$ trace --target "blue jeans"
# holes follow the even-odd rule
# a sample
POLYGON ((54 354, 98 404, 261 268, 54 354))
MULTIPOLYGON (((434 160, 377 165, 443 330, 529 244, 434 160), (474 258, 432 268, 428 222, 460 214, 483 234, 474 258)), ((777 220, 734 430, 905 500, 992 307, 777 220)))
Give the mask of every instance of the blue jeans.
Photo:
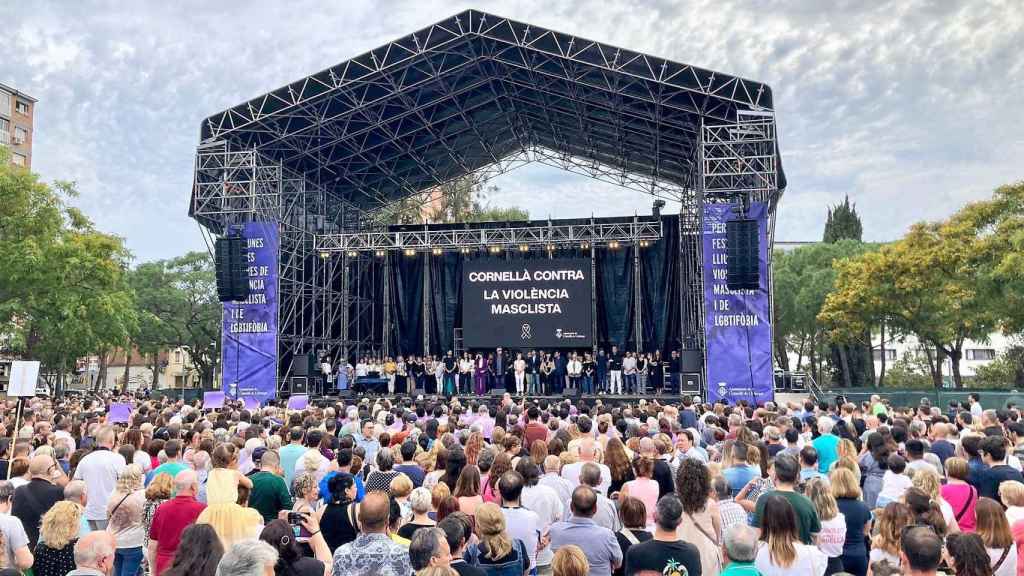
POLYGON ((587 394, 593 394, 593 377, 584 375, 582 378, 582 393, 587 394))
POLYGON ((120 548, 116 549, 113 576, 135 576, 138 572, 143 556, 143 551, 141 547, 135 548, 120 548))

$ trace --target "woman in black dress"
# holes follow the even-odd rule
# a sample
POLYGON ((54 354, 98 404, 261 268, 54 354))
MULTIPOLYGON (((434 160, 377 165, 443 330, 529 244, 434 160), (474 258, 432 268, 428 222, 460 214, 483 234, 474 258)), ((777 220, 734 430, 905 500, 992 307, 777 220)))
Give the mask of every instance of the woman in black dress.
POLYGON ((355 520, 357 516, 357 506, 354 501, 357 490, 354 477, 347 473, 338 473, 329 480, 328 484, 330 491, 329 500, 320 520, 323 535, 332 554, 340 546, 354 540, 358 533, 355 520))
POLYGON ((649 363, 650 378, 653 382, 653 386, 657 394, 661 394, 663 392, 664 384, 664 370, 665 366, 661 354, 660 350, 656 350, 649 363))

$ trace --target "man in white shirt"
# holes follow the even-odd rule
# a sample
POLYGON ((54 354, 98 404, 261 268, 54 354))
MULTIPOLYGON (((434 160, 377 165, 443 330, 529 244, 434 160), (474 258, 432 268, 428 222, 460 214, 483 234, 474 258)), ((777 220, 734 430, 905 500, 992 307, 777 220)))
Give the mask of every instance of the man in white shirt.
POLYGON ((551 488, 557 495, 560 502, 565 503, 570 501, 574 486, 567 480, 560 476, 561 461, 558 456, 550 455, 544 459, 544 474, 538 481, 539 485, 551 488))
MULTIPOLYGON (((618 516, 617 509, 614 502, 603 494, 606 489, 599 489, 599 485, 603 479, 596 463, 587 461, 582 469, 580 475, 580 485, 589 486, 596 495, 596 511, 592 519, 595 524, 607 528, 613 532, 617 532, 622 527, 618 516)), ((571 505, 567 502, 566 507, 565 521, 569 519, 572 515, 571 505)))
POLYGON ((622 361, 622 372, 626 390, 624 391, 628 394, 635 394, 637 389, 636 363, 636 359, 632 352, 627 352, 625 357, 622 361))
POLYGON ((595 463, 596 455, 596 448, 593 442, 581 444, 580 448, 579 461, 575 463, 565 465, 562 469, 561 476, 569 481, 574 490, 580 483, 580 474, 584 465, 588 463, 592 463, 599 468, 600 474, 600 482, 595 488, 602 494, 607 494, 607 491, 610 486, 611 478, 610 470, 607 465, 595 463))
POLYGON ((72 454, 77 450, 75 438, 70 433, 72 424, 72 420, 71 416, 65 416, 56 424, 56 430, 54 433, 54 438, 58 440, 64 440, 68 447, 68 454, 72 454))
POLYGON ((113 427, 105 426, 98 430, 96 437, 97 448, 82 459, 75 471, 74 479, 85 481, 87 488, 87 503, 84 514, 92 530, 104 530, 107 525, 107 503, 116 486, 117 477, 126 468, 126 462, 121 455, 113 451, 115 440, 115 433, 113 427))
POLYGON ((324 390, 330 386, 332 372, 332 366, 329 358, 324 357, 320 365, 320 369, 322 374, 324 390))
POLYGON ((501 510, 505 518, 508 535, 514 540, 522 540, 526 548, 531 566, 538 566, 538 548, 547 549, 546 534, 542 534, 542 524, 539 515, 532 510, 523 507, 520 500, 523 489, 523 478, 517 471, 509 471, 502 475, 498 482, 498 487, 501 497, 501 510))
POLYGON ((567 365, 567 372, 570 388, 578 390, 579 386, 580 378, 582 374, 582 365, 576 353, 574 352, 570 354, 570 359, 567 365))
MULTIPOLYGON (((553 488, 539 483, 540 467, 528 458, 521 458, 517 466, 517 471, 522 476, 525 486, 522 491, 521 498, 522 505, 536 514, 540 521, 540 534, 546 534, 552 524, 562 520, 564 516, 564 502, 553 488)), ((554 553, 548 546, 540 550, 536 556, 536 564, 539 573, 547 573, 546 567, 550 567, 554 553)))

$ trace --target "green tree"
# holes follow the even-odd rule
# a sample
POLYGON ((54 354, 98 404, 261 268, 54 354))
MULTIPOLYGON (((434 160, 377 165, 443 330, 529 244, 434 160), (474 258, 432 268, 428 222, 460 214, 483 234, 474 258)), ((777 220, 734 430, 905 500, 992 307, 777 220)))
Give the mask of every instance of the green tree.
POLYGON ((950 359, 954 384, 960 388, 963 383, 960 367, 964 342, 968 339, 984 341, 999 324, 990 295, 981 287, 991 268, 983 257, 986 234, 978 228, 974 213, 969 206, 944 222, 915 224, 903 239, 884 246, 879 250, 838 264, 837 288, 827 298, 820 319, 829 326, 832 337, 841 342, 851 342, 873 327, 884 324, 894 335, 913 334, 936 351, 932 371, 933 384, 937 387, 942 385, 941 365, 944 358, 950 359))
POLYGON ((153 359, 152 367, 156 376, 156 355, 160 350, 171 347, 186 347, 205 387, 212 385, 215 372, 219 362, 222 304, 216 299, 216 285, 213 259, 205 252, 191 252, 176 258, 143 263, 133 271, 131 283, 137 297, 140 328, 136 340, 136 345, 140 352, 153 359))
POLYGON ((378 218, 381 223, 395 224, 449 223, 495 221, 517 221, 530 219, 528 211, 515 207, 498 207, 490 204, 489 197, 501 191, 495 186, 486 186, 478 174, 468 174, 441 185, 404 198, 383 207, 378 218))
POLYGON ((120 238, 97 231, 86 217, 66 201, 76 195, 74 184, 61 182, 51 186, 40 181, 37 175, 7 162, 7 151, 0 149, 0 259, 0 332, 7 336, 7 353, 22 357, 41 360, 47 372, 56 375, 57 390, 62 389, 65 376, 79 357, 124 345, 137 327, 133 296, 125 278, 129 254, 120 238))
POLYGON ((823 238, 824 243, 832 243, 846 239, 861 241, 863 229, 861 220, 856 210, 856 206, 851 204, 847 195, 842 204, 838 204, 829 208, 823 238))
POLYGON ((797 369, 804 368, 804 357, 810 372, 820 382, 826 368, 831 361, 828 351, 831 342, 818 318, 828 294, 834 289, 836 274, 834 267, 835 263, 874 249, 876 246, 852 240, 843 240, 838 242, 804 246, 788 252, 776 252, 773 261, 775 342, 776 346, 775 355, 781 369, 789 369, 788 352, 794 352, 797 357, 797 369))

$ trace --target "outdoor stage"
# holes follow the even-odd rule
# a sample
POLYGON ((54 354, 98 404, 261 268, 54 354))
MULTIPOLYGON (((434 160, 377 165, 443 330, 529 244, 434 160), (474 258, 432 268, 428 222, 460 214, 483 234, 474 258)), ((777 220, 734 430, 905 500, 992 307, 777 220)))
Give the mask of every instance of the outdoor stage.
MULTIPOLYGON (((536 325, 573 341, 556 347, 570 349, 695 350, 700 357, 705 396, 768 399, 772 397, 770 260, 776 206, 786 183, 777 147, 772 89, 762 83, 656 57, 469 9, 359 56, 211 116, 202 122, 189 212, 211 239, 231 235, 245 238, 249 300, 225 303, 221 351, 224 390, 230 395, 270 398, 291 392, 318 359, 408 355, 488 348, 498 343, 529 349, 536 325), (535 161, 630 188, 649 200, 664 199, 679 203, 679 214, 398 228, 384 219, 401 200, 470 175, 477 184, 535 161), (459 342, 468 284, 460 269, 476 261, 491 265, 558 259, 579 271, 589 260, 591 289, 578 297, 585 305, 569 331, 536 315, 459 342), (749 252, 759 273, 755 289, 731 290, 726 287, 727 223, 738 218, 754 222, 749 252)), ((554 301, 526 309, 551 311, 554 301)), ((505 302, 514 316, 522 303, 505 302)))

